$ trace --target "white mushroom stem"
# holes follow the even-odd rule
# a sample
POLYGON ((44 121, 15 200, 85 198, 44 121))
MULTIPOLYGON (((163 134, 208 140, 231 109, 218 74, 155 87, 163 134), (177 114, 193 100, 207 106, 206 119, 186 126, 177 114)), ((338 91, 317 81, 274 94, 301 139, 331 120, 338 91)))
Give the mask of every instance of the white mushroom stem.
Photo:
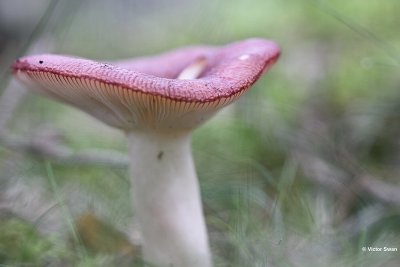
POLYGON ((186 267, 211 267, 211 259, 207 234, 203 213, 198 183, 192 158, 190 133, 182 133, 174 134, 139 132, 128 132, 129 151, 131 163, 132 191, 134 205, 134 213, 138 220, 143 239, 143 254, 145 261, 158 267, 163 266, 186 267))

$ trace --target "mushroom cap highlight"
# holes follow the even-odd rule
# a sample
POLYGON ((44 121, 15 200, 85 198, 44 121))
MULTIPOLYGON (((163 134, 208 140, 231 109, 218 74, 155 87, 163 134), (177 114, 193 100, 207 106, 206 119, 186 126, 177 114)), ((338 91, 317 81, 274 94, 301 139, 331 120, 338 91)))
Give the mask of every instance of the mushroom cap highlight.
POLYGON ((236 100, 255 83, 262 74, 278 59, 280 51, 277 45, 270 41, 262 39, 250 39, 219 47, 203 46, 182 48, 156 56, 139 58, 131 60, 108 63, 104 63, 70 56, 54 55, 37 55, 20 58, 12 66, 14 76, 33 90, 65 103, 72 105, 90 114, 109 125, 129 131, 133 130, 154 129, 162 131, 190 130, 204 122, 218 110, 236 100), (180 74, 184 72, 192 72, 191 67, 196 76, 181 79, 180 74))

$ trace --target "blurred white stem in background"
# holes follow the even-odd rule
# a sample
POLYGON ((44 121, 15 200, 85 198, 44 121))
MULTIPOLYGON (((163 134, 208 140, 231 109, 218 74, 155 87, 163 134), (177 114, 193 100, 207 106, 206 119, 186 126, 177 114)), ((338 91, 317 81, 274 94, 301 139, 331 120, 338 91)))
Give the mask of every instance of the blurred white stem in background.
POLYGON ((5 132, 7 127, 7 123, 10 121, 21 101, 24 97, 27 91, 14 80, 12 80, 1 95, 0 100, 0 136, 5 132))
MULTIPOLYGON (((0 136, 6 134, 7 124, 12 118, 19 105, 26 95, 28 91, 18 83, 17 83, 15 79, 12 79, 0 96, 0 136)), ((43 37, 34 43, 27 52, 28 53, 36 54, 44 51, 52 51, 54 48, 54 42, 52 38, 47 38, 43 37)))

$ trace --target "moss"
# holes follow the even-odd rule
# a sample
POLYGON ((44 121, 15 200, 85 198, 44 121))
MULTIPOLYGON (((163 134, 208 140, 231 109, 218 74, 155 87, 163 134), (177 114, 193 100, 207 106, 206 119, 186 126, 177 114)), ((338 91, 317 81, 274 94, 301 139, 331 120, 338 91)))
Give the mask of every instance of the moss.
POLYGON ((0 264, 15 264, 18 266, 45 266, 47 261, 51 255, 52 243, 37 232, 33 225, 20 219, 12 218, 10 219, 0 221, 0 264))

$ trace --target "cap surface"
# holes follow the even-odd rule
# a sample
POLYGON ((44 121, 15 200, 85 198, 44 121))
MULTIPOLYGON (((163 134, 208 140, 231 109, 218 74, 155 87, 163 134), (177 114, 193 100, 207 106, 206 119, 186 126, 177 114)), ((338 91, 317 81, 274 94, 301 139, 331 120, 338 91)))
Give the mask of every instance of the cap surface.
POLYGON ((190 129, 202 123, 218 110, 232 102, 245 92, 279 57, 279 49, 275 43, 261 39, 250 39, 219 47, 204 46, 184 48, 156 56, 140 58, 133 60, 116 62, 109 64, 70 56, 50 55, 40 55, 24 57, 16 61, 12 67, 14 76, 26 84, 29 88, 55 99, 79 108, 112 126, 128 130, 153 128, 162 130, 175 129, 190 129), (194 73, 194 77, 189 77, 194 73))

